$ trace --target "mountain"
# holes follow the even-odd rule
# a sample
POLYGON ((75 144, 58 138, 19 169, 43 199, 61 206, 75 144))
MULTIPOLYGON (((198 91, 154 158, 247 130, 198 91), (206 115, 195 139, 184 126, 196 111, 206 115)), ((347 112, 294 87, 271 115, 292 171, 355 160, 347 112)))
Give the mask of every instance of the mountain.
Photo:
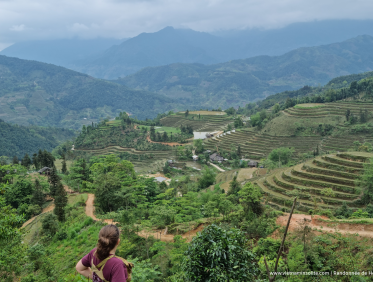
POLYGON ((91 77, 65 68, 39 62, 0 56, 0 118, 6 121, 24 125, 32 124, 46 126, 56 126, 70 128, 80 128, 84 124, 90 124, 105 118, 118 115, 121 110, 132 114, 141 119, 154 117, 160 112, 172 109, 175 103, 173 99, 149 92, 133 90, 125 86, 91 77))
POLYGON ((0 119, 0 156, 6 156, 11 157, 16 156, 20 159, 27 153, 30 157, 33 153, 37 153, 39 149, 50 151, 54 148, 61 142, 75 137, 75 132, 71 130, 60 128, 52 128, 33 126, 21 126, 14 124, 7 123, 0 119))
POLYGON ((165 66, 146 68, 134 74, 115 81, 132 88, 150 91, 178 99, 183 105, 198 105, 204 108, 238 106, 250 102, 263 99, 272 94, 288 90, 294 90, 306 85, 315 86, 326 83, 331 79, 339 76, 369 71, 373 70, 373 37, 364 35, 338 43, 314 47, 306 47, 297 49, 280 56, 259 56, 242 60, 235 60, 224 63, 212 65, 192 64, 173 64, 165 66))
POLYGON ((243 59, 261 55, 277 56, 298 48, 322 45, 343 41, 362 34, 373 35, 373 20, 364 21, 350 20, 330 20, 304 23, 295 23, 283 28, 266 30, 252 29, 211 34, 204 32, 199 32, 188 29, 176 29, 168 27, 154 33, 143 33, 94 56, 80 60, 76 60, 69 68, 98 77, 108 79, 114 79, 135 73, 145 67, 166 65, 176 63, 190 63, 211 64, 222 63, 230 60, 243 59))
POLYGON ((44 40, 19 42, 6 48, 0 52, 0 55, 5 55, 11 57, 17 57, 23 59, 40 61, 66 67, 70 67, 74 61, 94 55, 107 49, 116 44, 122 43, 125 39, 121 40, 110 38, 106 38, 86 39, 88 40, 73 38, 75 39, 44 40))
POLYGON ((178 30, 171 27, 167 27, 155 33, 143 33, 120 44, 112 47, 96 56, 75 62, 73 69, 98 77, 109 79, 117 78, 123 76, 133 73, 145 67, 171 64, 176 62, 185 63, 200 63, 209 64, 218 62, 215 58, 210 55, 210 50, 209 45, 219 46, 224 40, 218 37, 205 33, 182 29, 178 30))

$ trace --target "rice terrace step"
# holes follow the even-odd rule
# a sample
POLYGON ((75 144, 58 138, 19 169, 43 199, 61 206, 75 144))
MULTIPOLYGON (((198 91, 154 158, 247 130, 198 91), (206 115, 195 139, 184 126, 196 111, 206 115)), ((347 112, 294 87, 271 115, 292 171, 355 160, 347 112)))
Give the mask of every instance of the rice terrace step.
POLYGON ((273 206, 285 211, 291 208, 293 196, 298 196, 298 203, 295 210, 306 212, 316 208, 327 209, 336 209, 346 202, 349 207, 356 209, 362 207, 359 201, 363 192, 356 184, 360 176, 363 172, 363 165, 368 159, 373 158, 373 153, 347 152, 346 153, 332 154, 324 156, 320 156, 290 168, 285 168, 277 170, 257 180, 256 183, 266 195, 266 200, 273 206))

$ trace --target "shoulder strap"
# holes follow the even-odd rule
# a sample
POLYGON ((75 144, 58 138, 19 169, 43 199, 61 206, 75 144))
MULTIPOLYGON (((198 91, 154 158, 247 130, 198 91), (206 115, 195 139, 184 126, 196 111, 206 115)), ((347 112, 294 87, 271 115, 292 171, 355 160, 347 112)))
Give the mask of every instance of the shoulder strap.
POLYGON ((93 262, 93 257, 95 256, 96 252, 97 251, 95 251, 92 257, 91 264, 91 268, 92 272, 96 273, 102 281, 108 282, 104 277, 103 273, 103 269, 106 263, 110 258, 114 257, 114 255, 111 255, 102 261, 96 266, 93 262), (97 269, 101 267, 101 270, 97 269))
POLYGON ((132 268, 134 267, 134 264, 130 262, 129 262, 123 258, 116 256, 115 257, 117 258, 123 261, 123 262, 126 266, 128 270, 128 272, 132 272, 132 268))
POLYGON ((134 264, 130 262, 129 262, 123 258, 116 256, 115 257, 117 258, 121 260, 122 260, 122 262, 126 265, 128 277, 127 280, 127 282, 130 282, 132 279, 132 273, 134 266, 134 264))

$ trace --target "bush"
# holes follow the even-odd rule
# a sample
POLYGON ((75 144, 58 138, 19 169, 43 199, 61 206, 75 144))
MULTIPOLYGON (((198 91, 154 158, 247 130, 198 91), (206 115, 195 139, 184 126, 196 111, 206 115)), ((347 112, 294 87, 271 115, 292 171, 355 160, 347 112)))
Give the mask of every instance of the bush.
POLYGON ((57 216, 51 213, 48 213, 42 221, 42 227, 43 233, 47 235, 48 236, 52 237, 57 233, 58 229, 58 225, 57 216))
POLYGON ((239 230, 234 228, 230 229, 225 229, 214 224, 207 227, 193 239, 186 252, 182 267, 190 281, 252 281, 257 272, 257 268, 254 262, 254 256, 246 247, 246 239, 244 234, 239 230))

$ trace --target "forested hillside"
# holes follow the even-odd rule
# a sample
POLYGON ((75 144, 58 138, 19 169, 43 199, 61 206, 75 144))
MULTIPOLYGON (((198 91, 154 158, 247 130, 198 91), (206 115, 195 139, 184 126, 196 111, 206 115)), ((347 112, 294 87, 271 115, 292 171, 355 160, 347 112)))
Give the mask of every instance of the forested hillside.
POLYGON ((331 79, 343 75, 369 71, 373 70, 373 60, 371 54, 373 46, 373 36, 359 36, 358 37, 339 43, 315 47, 300 48, 276 57, 260 56, 243 60, 237 60, 215 65, 187 64, 174 64, 160 67, 146 68, 133 75, 117 80, 117 82, 133 88, 146 90, 172 97, 176 97, 184 104, 199 104, 205 107, 217 107, 238 106, 251 101, 262 99, 272 94, 287 90, 295 90, 305 85, 314 86, 327 83, 331 79))
POLYGON ((59 126, 67 128, 81 128, 82 124, 90 124, 110 116, 115 116, 121 111, 125 111, 142 119, 154 117, 159 113, 170 109, 176 104, 173 99, 145 91, 138 91, 130 89, 124 86, 94 78, 87 75, 49 64, 12 58, 0 55, 0 116, 3 120, 25 125, 32 124, 46 126, 59 126))
POLYGON ((17 156, 20 160, 26 153, 31 156, 34 152, 35 153, 40 149, 49 151, 56 147, 58 144, 75 136, 75 132, 71 130, 61 128, 57 128, 32 126, 20 126, 7 123, 0 119, 0 156, 5 156, 12 157, 17 156))

